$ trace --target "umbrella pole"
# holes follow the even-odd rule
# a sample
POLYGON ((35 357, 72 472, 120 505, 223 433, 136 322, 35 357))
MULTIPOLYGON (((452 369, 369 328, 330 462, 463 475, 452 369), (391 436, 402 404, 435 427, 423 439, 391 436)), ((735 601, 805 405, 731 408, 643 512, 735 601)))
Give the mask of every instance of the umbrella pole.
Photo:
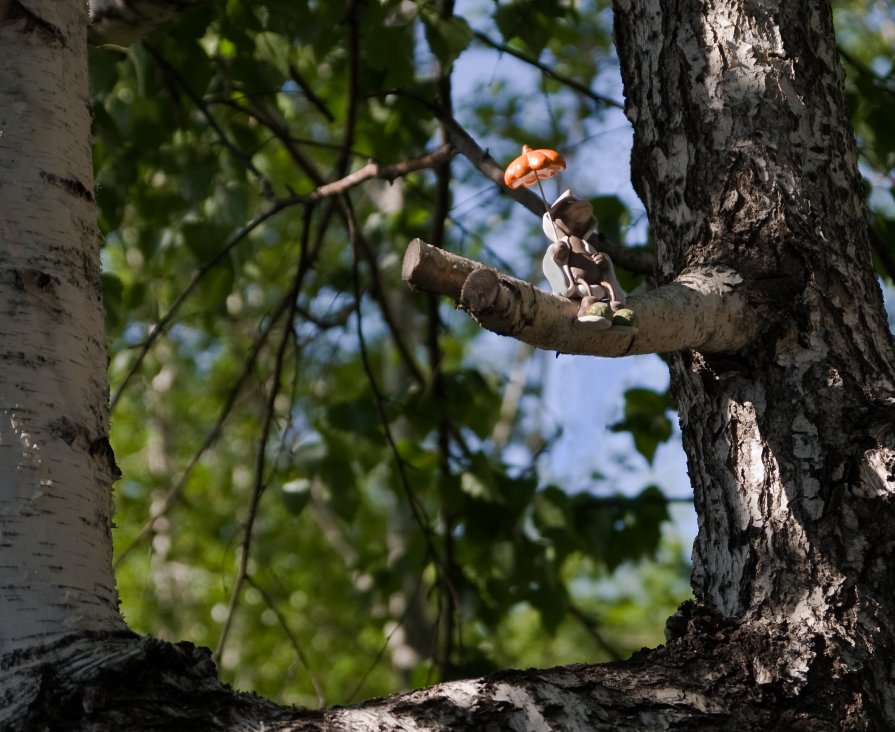
POLYGON ((551 223, 556 241, 560 241, 560 237, 557 230, 555 222, 550 211, 550 207, 547 201, 541 182, 540 176, 536 174, 537 183, 542 200, 544 202, 547 216, 551 223))

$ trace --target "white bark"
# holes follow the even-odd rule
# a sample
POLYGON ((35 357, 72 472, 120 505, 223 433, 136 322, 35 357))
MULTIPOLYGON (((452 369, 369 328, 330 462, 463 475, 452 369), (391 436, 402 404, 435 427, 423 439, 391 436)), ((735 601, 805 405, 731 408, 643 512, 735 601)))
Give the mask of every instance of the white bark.
POLYGON ((71 632, 121 627, 111 566, 111 485, 116 471, 108 444, 108 395, 105 371, 107 360, 92 175, 86 58, 86 9, 79 3, 61 3, 56 0, 28 0, 0 24, 0 355, 0 588, 0 653, 30 647, 71 632))

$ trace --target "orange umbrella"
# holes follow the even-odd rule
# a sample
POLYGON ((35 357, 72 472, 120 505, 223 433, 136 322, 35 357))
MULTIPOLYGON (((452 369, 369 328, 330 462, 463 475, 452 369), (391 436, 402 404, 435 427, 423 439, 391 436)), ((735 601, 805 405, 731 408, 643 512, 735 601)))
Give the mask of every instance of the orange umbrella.
POLYGON ((532 149, 527 145, 523 145, 522 154, 513 160, 506 168, 504 178, 505 184, 513 190, 521 186, 528 187, 536 183, 547 212, 547 216, 553 227, 555 238, 559 241, 559 236, 554 222, 540 180, 551 178, 566 167, 565 161, 560 153, 551 149, 532 149))
POLYGON ((522 154, 513 160, 505 170, 504 180, 507 186, 513 189, 523 186, 529 187, 543 179, 549 179, 565 168, 566 164, 561 154, 554 150, 548 149, 532 149, 527 145, 523 145, 522 154))

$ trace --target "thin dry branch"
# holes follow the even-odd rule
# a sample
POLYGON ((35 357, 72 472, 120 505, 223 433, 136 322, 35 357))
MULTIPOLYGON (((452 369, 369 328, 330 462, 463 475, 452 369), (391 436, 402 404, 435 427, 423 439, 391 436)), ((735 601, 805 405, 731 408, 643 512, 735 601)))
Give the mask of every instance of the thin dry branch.
POLYGON ((313 668, 304 650, 295 633, 291 629, 289 621, 279 608, 277 604, 264 587, 249 576, 245 579, 249 585, 258 591, 267 606, 274 614, 281 629, 288 639, 296 655, 298 661, 306 673, 313 687, 318 703, 319 708, 323 708, 326 704, 326 697, 320 680, 313 668))
MULTIPOLYGON (((240 599, 242 588, 249 576, 249 559, 253 538, 253 532, 258 513, 260 500, 267 487, 266 473, 266 453, 275 422, 276 398, 279 394, 285 362, 287 347, 294 334, 291 327, 286 327, 277 349, 271 383, 266 404, 260 440, 256 456, 253 489, 241 542, 238 568, 231 593, 226 617, 213 658, 218 661, 223 653, 240 599)), ((287 297, 290 306, 286 321, 291 324, 295 318, 297 298, 306 269, 299 267, 293 280, 293 285, 287 297)), ((307 242, 307 231, 310 222, 306 219, 305 245, 307 242)))
POLYGON ((505 53, 518 59, 540 71, 544 76, 554 79, 563 85, 576 91, 587 98, 604 107, 612 107, 623 110, 625 106, 621 102, 595 92, 585 85, 572 78, 562 74, 533 57, 516 48, 506 44, 500 43, 481 31, 473 31, 474 37, 484 44, 501 53, 505 53))
POLYGON ((530 283, 508 276, 474 261, 436 248, 416 238, 409 245, 404 258, 402 277, 408 284, 418 289, 451 297, 483 327, 496 333, 513 337, 537 347, 562 353, 613 357, 650 353, 662 353, 690 348, 710 352, 736 351, 751 342, 760 328, 762 319, 754 303, 747 302, 748 290, 736 271, 716 266, 687 271, 673 282, 642 295, 629 297, 627 304, 637 315, 638 327, 616 326, 603 331, 596 323, 580 322, 577 317, 578 302, 542 291, 530 283))
POLYGON ((283 298, 275 311, 271 313, 265 325, 258 333, 244 361, 241 373, 233 383, 214 425, 182 471, 176 483, 168 490, 157 509, 153 511, 140 530, 135 538, 118 553, 114 561, 114 567, 118 568, 129 554, 133 550, 149 537, 153 530, 154 522, 168 512, 182 493, 194 470, 204 455, 223 433, 224 425, 236 404, 246 382, 255 366, 257 358, 270 333, 289 304, 288 298, 283 298))
MULTIPOLYGON (((539 217, 545 213, 544 203, 536 193, 524 187, 511 189, 504 182, 504 168, 489 155, 453 117, 436 107, 432 107, 447 134, 450 144, 465 157, 483 174, 492 181, 507 195, 539 217)), ((595 248, 608 254, 616 265, 632 273, 651 275, 655 272, 655 257, 653 253, 628 249, 608 240, 605 236, 596 233, 589 236, 589 241, 595 248)))
POLYGON ((451 159, 455 151, 448 145, 442 145, 435 151, 417 158, 389 165, 384 165, 371 161, 359 169, 352 172, 340 179, 320 186, 302 198, 309 202, 340 194, 368 180, 375 178, 391 182, 410 173, 426 169, 439 167, 451 159))
POLYGON ((130 381, 138 371, 155 342, 170 326, 182 305, 208 274, 226 257, 232 252, 235 247, 266 221, 294 203, 293 199, 282 199, 272 202, 267 210, 259 214, 231 236, 229 240, 216 254, 197 270, 183 291, 179 294, 165 314, 151 327, 135 358, 111 398, 110 405, 113 411, 130 381))

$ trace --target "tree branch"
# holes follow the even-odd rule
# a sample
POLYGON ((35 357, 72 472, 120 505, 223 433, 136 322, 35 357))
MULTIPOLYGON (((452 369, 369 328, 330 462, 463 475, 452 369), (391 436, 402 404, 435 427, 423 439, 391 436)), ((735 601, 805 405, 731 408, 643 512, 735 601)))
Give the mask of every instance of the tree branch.
POLYGON ((434 151, 418 158, 387 165, 382 165, 373 161, 335 181, 321 185, 301 199, 305 202, 312 202, 328 197, 342 194, 351 188, 373 178, 392 182, 413 172, 426 169, 437 168, 450 161, 455 152, 449 145, 444 144, 434 151))
MULTIPOLYGON (((483 174, 497 185, 506 195, 515 200, 537 216, 542 216, 545 211, 544 203, 538 195, 531 190, 523 187, 511 189, 504 182, 504 170, 487 151, 483 150, 462 126, 452 116, 435 106, 430 106, 442 124, 450 144, 465 157, 483 174)), ((654 253, 646 251, 633 251, 610 241, 600 233, 594 233, 587 239, 595 248, 608 254, 615 264, 632 273, 650 275, 654 274, 656 261, 654 253)))
POLYGON ((603 107, 613 107, 621 110, 625 109, 623 103, 611 98, 597 93, 585 85, 572 78, 562 74, 526 53, 509 45, 497 42, 483 32, 474 30, 472 35, 484 44, 501 53, 506 53, 535 68, 545 76, 553 79, 565 86, 574 90, 603 107))
POLYGON ((402 279, 417 289, 451 297, 483 327, 499 334, 510 336, 543 349, 572 354, 616 357, 628 355, 669 352, 690 348, 708 352, 731 352, 746 346, 757 334, 763 319, 755 312, 756 303, 749 301, 743 279, 733 270, 717 266, 688 270, 671 283, 644 294, 629 296, 626 305, 636 312, 639 327, 616 326, 602 331, 597 324, 577 321, 578 302, 544 292, 529 283, 498 272, 477 262, 443 251, 416 238, 409 245, 404 257, 402 279))
POLYGON ((187 10, 206 0, 90 0, 90 13, 89 42, 94 45, 110 44, 127 46, 187 10))

